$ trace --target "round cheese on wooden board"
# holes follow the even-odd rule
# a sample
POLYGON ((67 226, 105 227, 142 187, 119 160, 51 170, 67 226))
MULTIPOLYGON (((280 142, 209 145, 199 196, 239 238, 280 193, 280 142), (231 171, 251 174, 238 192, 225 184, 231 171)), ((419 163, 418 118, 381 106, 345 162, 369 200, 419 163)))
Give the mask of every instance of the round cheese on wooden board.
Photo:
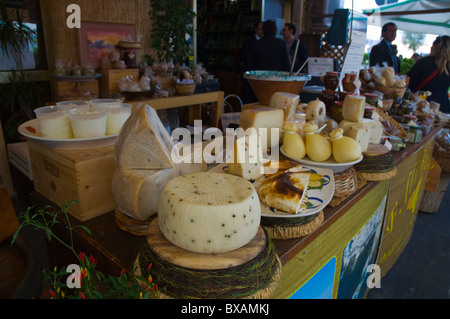
POLYGON ((186 250, 199 253, 225 253, 239 248, 249 243, 255 236, 260 225, 261 209, 259 198, 251 182, 237 176, 219 173, 204 172, 184 175, 172 179, 165 186, 159 199, 158 208, 158 221, 161 231, 169 242, 186 250))

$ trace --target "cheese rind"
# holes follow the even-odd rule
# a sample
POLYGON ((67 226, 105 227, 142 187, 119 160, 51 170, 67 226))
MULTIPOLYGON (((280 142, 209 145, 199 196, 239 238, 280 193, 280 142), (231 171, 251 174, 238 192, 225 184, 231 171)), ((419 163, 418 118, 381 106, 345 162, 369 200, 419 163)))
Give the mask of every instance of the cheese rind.
POLYGON ((261 208, 258 196, 254 187, 250 182, 234 175, 219 173, 205 172, 189 174, 177 177, 169 181, 165 186, 159 200, 158 207, 158 223, 161 231, 167 240, 173 244, 186 250, 198 253, 222 253, 238 249, 249 243, 255 236, 260 226, 261 208))
POLYGON ((234 144, 233 159, 231 163, 229 163, 228 169, 228 173, 242 177, 247 180, 255 180, 262 176, 264 172, 263 155, 260 138, 256 131, 257 130, 252 130, 250 134, 238 137, 234 144))
POLYGON ((362 122, 364 117, 365 103, 365 96, 351 95, 347 95, 344 100, 342 110, 342 115, 345 120, 347 120, 355 122, 362 122))
POLYGON ((170 180, 175 177, 185 174, 204 171, 206 170, 206 163, 199 164, 183 163, 173 168, 158 170, 126 170, 116 169, 112 178, 112 193, 119 211, 134 219, 144 221, 156 214, 159 197, 165 184, 170 180))
POLYGON ((270 107, 284 109, 284 116, 285 120, 292 120, 297 109, 300 100, 300 96, 295 94, 282 92, 275 92, 271 97, 269 105, 270 107))
POLYGON ((117 167, 121 169, 162 169, 174 167, 178 159, 178 155, 175 151, 177 150, 169 134, 162 123, 155 109, 147 105, 142 105, 137 108, 123 125, 115 143, 115 155, 117 167))
POLYGON ((279 141, 280 131, 283 127, 284 121, 284 110, 270 107, 260 107, 258 108, 247 109, 242 111, 240 119, 240 128, 246 130, 253 127, 257 130, 260 136, 263 149, 268 149, 279 145, 279 141))

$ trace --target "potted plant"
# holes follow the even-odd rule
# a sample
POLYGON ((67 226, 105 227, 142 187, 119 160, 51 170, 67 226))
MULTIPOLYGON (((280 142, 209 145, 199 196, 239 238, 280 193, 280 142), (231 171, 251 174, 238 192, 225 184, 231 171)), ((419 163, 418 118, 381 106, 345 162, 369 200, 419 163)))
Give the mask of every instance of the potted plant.
POLYGON ((193 31, 192 25, 195 14, 190 5, 183 0, 152 0, 151 5, 152 9, 148 12, 152 21, 152 35, 151 46, 156 50, 157 60, 159 62, 172 63, 176 65, 182 65, 187 61, 190 53, 190 48, 186 38, 186 34, 192 35, 193 31))
POLYGON ((97 268, 98 260, 92 255, 87 256, 84 252, 76 252, 74 240, 74 228, 80 228, 90 234, 90 230, 86 227, 81 225, 75 226, 71 224, 68 213, 68 207, 78 202, 70 202, 62 204, 59 210, 48 207, 29 207, 18 215, 19 225, 12 238, 11 245, 17 240, 21 230, 25 227, 31 226, 38 230, 43 231, 48 241, 54 240, 67 249, 80 268, 79 272, 70 273, 67 268, 43 269, 44 286, 42 297, 53 299, 152 299, 158 298, 158 285, 154 283, 150 272, 152 263, 145 269, 139 268, 123 270, 116 276, 107 276, 97 268), (54 229, 62 224, 68 230, 68 240, 62 237, 54 229), (78 280, 78 286, 75 285, 78 280))
POLYGON ((16 64, 17 69, 12 69, 7 82, 0 85, 0 115, 7 138, 12 138, 16 135, 18 125, 25 121, 34 118, 33 111, 38 105, 39 97, 39 90, 37 84, 30 80, 29 74, 24 70, 22 61, 24 49, 30 45, 35 41, 35 33, 31 28, 26 25, 23 18, 18 9, 16 9, 16 14, 11 17, 6 5, 6 1, 2 1, 0 7, 0 50, 6 57, 12 57, 16 64))

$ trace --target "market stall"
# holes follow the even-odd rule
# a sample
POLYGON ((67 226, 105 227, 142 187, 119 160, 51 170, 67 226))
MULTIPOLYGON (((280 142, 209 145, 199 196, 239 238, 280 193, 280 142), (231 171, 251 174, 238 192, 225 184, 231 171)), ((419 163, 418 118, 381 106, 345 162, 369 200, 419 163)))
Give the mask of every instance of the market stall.
MULTIPOLYGON (((298 212, 287 214, 262 201, 262 193, 257 193, 261 201, 261 227, 266 232, 259 241, 263 245, 271 242, 275 245, 277 257, 282 266, 279 274, 271 273, 275 284, 268 292, 271 298, 363 298, 371 286, 368 280, 374 265, 379 266, 378 280, 386 274, 401 254, 411 235, 426 182, 434 146, 434 136, 446 125, 445 117, 429 108, 415 108, 416 114, 432 116, 432 126, 422 126, 423 135, 405 134, 414 123, 397 123, 383 108, 383 104, 373 106, 365 103, 366 99, 353 93, 335 106, 341 106, 340 113, 330 112, 326 115, 326 104, 318 99, 302 106, 296 94, 275 92, 269 100, 273 107, 258 104, 244 105, 240 125, 245 129, 247 124, 242 119, 251 118, 253 127, 283 130, 282 144, 277 140, 266 142, 280 152, 280 162, 290 163, 290 168, 306 169, 310 179, 306 206, 298 212), (311 127, 318 128, 316 121, 332 126, 335 121, 340 129, 329 130, 314 138, 331 137, 348 123, 353 123, 345 134, 347 138, 353 126, 362 130, 363 137, 355 138, 357 153, 356 158, 339 159, 339 149, 330 147, 331 152, 322 159, 324 151, 308 152, 309 140, 305 135, 304 154, 299 156, 300 144, 293 149, 291 143, 300 143, 301 133, 311 127), (377 138, 370 140, 372 126, 377 138), (297 120, 284 117, 297 115, 297 120), (267 126, 267 122, 280 125, 267 126)), ((163 132, 151 108, 140 106, 131 115, 114 146, 115 152, 108 157, 117 163, 110 168, 112 195, 107 201, 112 205, 101 214, 81 216, 72 210, 71 222, 88 227, 92 232, 92 236, 76 230, 77 245, 104 261, 104 271, 113 273, 135 265, 137 256, 142 256, 142 249, 149 250, 170 264, 176 262, 190 270, 193 258, 190 245, 176 253, 180 243, 166 243, 167 233, 160 233, 158 222, 162 212, 156 213, 156 205, 161 199, 145 191, 150 189, 157 194, 169 180, 202 172, 236 177, 243 181, 254 180, 253 186, 260 190, 265 178, 245 163, 238 165, 236 172, 231 166, 215 163, 205 163, 169 168, 171 162, 165 142, 154 140, 145 162, 140 160, 146 144, 163 132), (147 177, 159 173, 161 182, 144 187, 147 177), (129 136, 146 142, 142 145, 134 145, 129 136), (136 198, 147 197, 146 204, 136 198), (148 127, 146 118, 153 118, 148 127), (248 166, 248 173, 241 169, 248 166)), ((33 176, 45 173, 57 188, 62 186, 58 168, 51 170, 51 157, 47 156, 42 167, 34 166, 33 176)), ((33 203, 40 205, 55 204, 55 197, 51 202, 38 187, 32 195, 33 203)), ((104 194, 104 190, 88 182, 90 195, 104 194)), ((207 265, 220 263, 219 256, 227 256, 216 252, 207 265)), ((59 254, 52 262, 62 265, 68 261, 59 254)), ((42 147, 31 141, 31 154, 42 147)), ((227 191, 218 187, 216 196, 223 196, 227 191)), ((155 276, 168 286, 171 282, 155 276)), ((184 230, 182 222, 178 227, 176 232, 184 230)), ((281 169, 279 176, 290 173, 281 169)), ((212 257, 207 252, 201 260, 212 257)), ((423 106, 424 101, 419 98, 417 103, 423 106)), ((253 235, 246 242, 259 238, 253 235)), ((213 140, 201 145, 205 148, 213 140)), ((237 154, 236 146, 230 154, 237 154)), ((347 144, 345 156, 350 154, 347 144)), ((206 187, 214 192, 214 187, 206 187)))
MULTIPOLYGON (((83 259, 72 255, 73 250, 93 256, 88 260, 106 275, 117 275, 127 270, 137 277, 147 270, 152 274, 146 280, 158 283, 160 298, 215 298, 332 299, 363 298, 393 266, 409 241, 424 192, 435 146, 435 137, 441 135, 450 117, 426 100, 427 91, 410 97, 407 93, 407 77, 388 67, 361 68, 359 47, 365 40, 364 33, 353 29, 353 39, 341 72, 326 72, 321 78, 324 84, 316 98, 305 101, 302 96, 310 75, 260 70, 244 74, 258 99, 258 103, 241 105, 241 111, 223 115, 224 92, 217 88, 218 81, 200 65, 190 67, 163 62, 136 68, 136 50, 149 45, 132 39, 120 40, 119 51, 112 51, 98 62, 99 72, 80 74, 81 69, 57 64, 53 76, 57 89, 57 101, 51 106, 43 106, 35 110, 36 118, 19 125, 18 132, 27 139, 25 155, 15 154, 28 166, 33 190, 28 195, 32 205, 59 212, 68 203, 66 214, 51 215, 55 234, 73 244, 69 247, 53 241, 48 244, 50 264, 62 269, 83 259), (189 123, 206 118, 213 124, 214 134, 206 135, 202 127, 191 130, 177 126, 176 136, 170 133, 160 111, 171 110, 189 106, 189 123), (216 127, 228 115, 235 121, 227 127, 216 127), (203 104, 211 104, 209 116, 203 117, 203 104), (93 87, 80 92, 80 82, 93 87)), ((449 154, 448 139, 442 138, 441 154, 449 154)), ((14 171, 13 180, 21 180, 23 173, 14 171)), ((44 10, 50 11, 50 2, 44 1, 44 10)), ((132 32, 123 26, 120 32, 132 32)), ((99 26, 92 24, 94 34, 99 26)))

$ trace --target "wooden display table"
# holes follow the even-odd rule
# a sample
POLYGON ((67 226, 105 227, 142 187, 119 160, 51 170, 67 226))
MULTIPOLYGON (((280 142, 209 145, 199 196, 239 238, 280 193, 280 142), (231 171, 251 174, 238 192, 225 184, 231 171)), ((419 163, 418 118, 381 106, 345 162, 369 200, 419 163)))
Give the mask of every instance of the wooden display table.
MULTIPOLYGON (((436 127, 417 144, 408 144, 404 151, 394 153, 398 174, 392 179, 379 182, 368 182, 336 207, 327 206, 323 211, 324 221, 316 231, 304 237, 284 240, 273 240, 283 266, 282 277, 272 298, 343 298, 364 298, 368 290, 367 277, 377 270, 380 279, 387 273, 403 251, 411 236, 425 185, 434 145, 433 138, 443 125, 436 127), (374 264, 376 268, 367 268, 374 264)), ((131 269, 139 247, 146 244, 146 238, 132 235, 120 229, 115 222, 114 211, 82 223, 71 217, 73 225, 81 224, 91 229, 92 235, 76 229, 76 249, 94 255, 99 261, 98 268, 107 274, 118 275, 123 268, 131 269)), ((49 252, 51 264, 68 265, 69 261, 61 258, 63 249, 59 248, 57 254, 49 252)), ((31 195, 32 202, 37 206, 53 205, 46 198, 36 192, 31 195)))
POLYGON ((125 101, 135 107, 140 104, 147 104, 157 110, 169 109, 178 107, 189 106, 189 124, 193 125, 193 121, 196 119, 201 119, 201 104, 210 103, 216 103, 217 106, 216 111, 214 123, 218 125, 222 112, 222 106, 224 98, 224 91, 215 91, 217 92, 202 93, 184 96, 175 96, 168 98, 160 98, 150 99, 139 101, 125 101))

